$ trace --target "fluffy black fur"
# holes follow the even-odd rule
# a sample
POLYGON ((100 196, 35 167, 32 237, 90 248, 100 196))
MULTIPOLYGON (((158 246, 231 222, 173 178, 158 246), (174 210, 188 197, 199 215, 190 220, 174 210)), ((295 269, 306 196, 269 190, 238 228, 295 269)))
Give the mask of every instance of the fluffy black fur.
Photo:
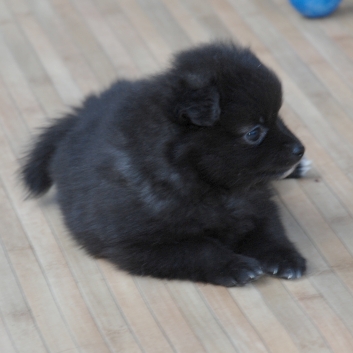
POLYGON ((40 135, 22 170, 24 182, 33 195, 43 194, 54 182, 57 186, 58 200, 67 225, 75 238, 91 255, 106 258, 131 274, 206 282, 227 286, 242 285, 265 273, 288 279, 301 277, 305 270, 305 261, 286 236, 270 191, 269 182, 280 177, 300 162, 304 152, 302 144, 286 127, 278 115, 282 100, 281 85, 274 73, 261 63, 251 51, 231 44, 218 43, 203 46, 178 54, 169 70, 151 78, 134 82, 118 81, 99 96, 91 96, 72 114, 56 121, 40 135))

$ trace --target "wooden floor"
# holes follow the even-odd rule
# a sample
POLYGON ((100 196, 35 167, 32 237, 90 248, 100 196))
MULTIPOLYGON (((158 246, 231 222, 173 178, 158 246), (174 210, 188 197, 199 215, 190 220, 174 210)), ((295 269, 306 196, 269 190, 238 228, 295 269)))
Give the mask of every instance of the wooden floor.
POLYGON ((353 0, 344 0, 335 15, 323 20, 304 20, 284 0, 0 0, 0 298, 0 351, 4 353, 23 352, 83 353, 134 352, 159 353, 237 352, 242 353, 353 352, 353 0), (59 211, 50 194, 40 200, 24 200, 24 192, 16 176, 18 161, 36 128, 44 123, 46 118, 59 116, 92 92, 101 90, 118 77, 137 77, 164 68, 174 51, 216 38, 232 38, 251 47, 284 81, 285 102, 282 111, 286 121, 306 145, 308 157, 313 160, 313 168, 305 179, 280 181, 276 185, 284 222, 290 236, 309 261, 309 274, 297 282, 266 278, 243 288, 226 289, 221 287, 132 277, 118 271, 106 262, 91 259, 73 243, 62 223, 59 211))

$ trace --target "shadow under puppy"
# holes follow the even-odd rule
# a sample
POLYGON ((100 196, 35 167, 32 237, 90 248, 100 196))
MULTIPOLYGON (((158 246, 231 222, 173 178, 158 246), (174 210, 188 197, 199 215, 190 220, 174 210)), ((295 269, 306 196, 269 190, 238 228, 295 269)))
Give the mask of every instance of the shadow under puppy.
POLYGON ((54 182, 57 187, 58 199, 66 224, 75 238, 91 255, 106 258, 131 274, 206 282, 226 286, 243 285, 265 273, 288 279, 301 277, 305 270, 305 261, 286 236, 275 204, 271 199, 270 182, 285 175, 297 167, 296 175, 300 174, 300 161, 304 153, 304 146, 286 127, 278 115, 282 100, 281 85, 274 73, 261 63, 251 51, 229 43, 215 43, 199 47, 177 54, 170 69, 163 73, 147 79, 135 81, 118 81, 99 96, 91 96, 75 112, 57 120, 41 134, 33 148, 28 154, 22 173, 25 184, 33 195, 43 194, 54 182))

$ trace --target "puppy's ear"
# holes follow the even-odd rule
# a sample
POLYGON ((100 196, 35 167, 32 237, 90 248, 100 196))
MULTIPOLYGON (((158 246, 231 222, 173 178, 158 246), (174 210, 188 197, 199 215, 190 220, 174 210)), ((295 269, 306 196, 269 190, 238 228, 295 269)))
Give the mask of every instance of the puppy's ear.
POLYGON ((176 111, 177 118, 180 123, 185 124, 191 124, 199 126, 210 126, 214 125, 219 118, 220 114, 220 106, 219 102, 220 98, 216 88, 217 87, 211 86, 210 87, 187 91, 183 96, 182 102, 177 106, 176 111))

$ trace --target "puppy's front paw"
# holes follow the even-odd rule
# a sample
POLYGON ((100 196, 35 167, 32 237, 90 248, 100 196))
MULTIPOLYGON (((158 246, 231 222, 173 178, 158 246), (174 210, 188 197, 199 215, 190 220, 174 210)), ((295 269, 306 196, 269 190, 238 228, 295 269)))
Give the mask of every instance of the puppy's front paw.
POLYGON ((237 286, 241 286, 247 283, 255 280, 263 274, 263 271, 259 262, 252 258, 240 255, 236 255, 233 261, 229 262, 222 268, 218 271, 212 274, 209 279, 209 282, 227 287, 237 286))
POLYGON ((306 269, 306 260, 294 249, 280 249, 276 248, 267 252, 262 256, 260 261, 264 272, 271 275, 282 278, 287 279, 296 279, 301 277, 305 273, 306 269))

